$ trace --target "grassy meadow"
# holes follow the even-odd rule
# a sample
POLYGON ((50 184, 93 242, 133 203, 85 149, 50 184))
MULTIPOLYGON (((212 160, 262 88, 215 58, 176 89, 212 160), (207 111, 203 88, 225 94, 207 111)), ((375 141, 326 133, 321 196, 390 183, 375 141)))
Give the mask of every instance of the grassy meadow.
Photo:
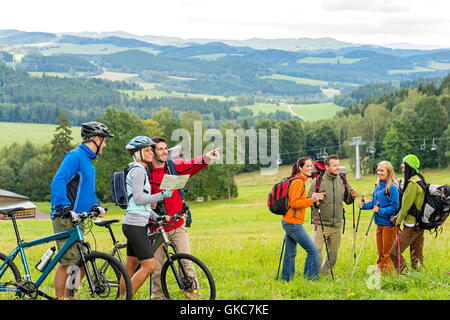
POLYGON ((313 121, 323 119, 327 119, 333 117, 337 112, 342 110, 343 108, 331 102, 324 102, 326 103, 303 104, 284 104, 262 103, 256 103, 252 105, 242 106, 238 107, 236 106, 231 108, 237 110, 245 107, 251 110, 255 116, 261 112, 266 113, 275 113, 277 110, 286 112, 290 112, 290 109, 297 115, 305 121, 313 121))
MULTIPOLYGON (((44 144, 51 141, 58 125, 44 124, 38 124, 6 122, 0 122, 0 148, 7 146, 9 146, 14 142, 21 144, 25 143, 28 140, 35 144, 44 144)), ((73 142, 77 142, 81 141, 80 131, 80 127, 72 127, 72 134, 73 142)))
MULTIPOLYGON (((318 281, 312 282, 303 279, 303 270, 306 253, 298 246, 296 261, 296 275, 294 280, 288 283, 275 280, 284 233, 280 223, 281 218, 269 212, 266 205, 267 195, 273 183, 290 173, 290 166, 282 166, 277 174, 266 176, 259 175, 259 171, 241 174, 236 177, 239 188, 239 196, 231 200, 221 200, 190 203, 193 219, 193 224, 189 231, 192 253, 203 261, 211 271, 215 279, 217 290, 217 300, 295 300, 299 299, 322 300, 422 300, 447 300, 450 296, 448 287, 450 271, 450 264, 448 247, 450 234, 447 221, 443 231, 436 239, 426 231, 424 253, 426 270, 419 272, 412 272, 400 277, 395 274, 381 277, 380 289, 370 289, 366 283, 372 276, 366 272, 368 267, 376 264, 375 225, 371 227, 364 249, 352 280, 347 279, 347 275, 353 242, 352 219, 352 206, 346 206, 346 228, 341 243, 338 260, 335 269, 335 282, 328 276, 321 275, 318 281)), ((18 221, 20 231, 24 240, 31 240, 52 233, 51 220, 23 220, 18 221)), ((0 221, 0 252, 7 253, 16 245, 11 221, 0 221)), ((95 240, 91 234, 85 237, 98 251, 109 251, 112 245, 106 229, 94 226, 95 240)), ((350 184, 369 200, 375 180, 375 176, 364 176, 359 180, 355 180, 350 172, 348 176, 350 184)), ((33 267, 49 246, 48 244, 25 251, 33 274, 33 279, 37 279, 39 273, 33 267)), ((450 179, 450 171, 429 170, 424 173, 429 183, 448 183, 450 179)), ((358 252, 363 241, 372 212, 364 210, 361 215, 360 228, 358 232, 356 248, 358 252)), ((106 217, 122 219, 123 211, 112 204, 104 204, 110 208, 106 217)), ((137 293, 135 299, 145 300, 149 298, 149 281, 137 293)), ((53 293, 53 272, 44 284, 48 292, 53 293)), ((121 226, 118 222, 113 228, 118 239, 125 240, 121 230, 121 226)), ((49 212, 50 207, 49 203, 36 203, 40 211, 49 212)), ((305 227, 311 235, 310 210, 307 210, 305 227)), ((410 266, 409 249, 403 254, 410 266)))

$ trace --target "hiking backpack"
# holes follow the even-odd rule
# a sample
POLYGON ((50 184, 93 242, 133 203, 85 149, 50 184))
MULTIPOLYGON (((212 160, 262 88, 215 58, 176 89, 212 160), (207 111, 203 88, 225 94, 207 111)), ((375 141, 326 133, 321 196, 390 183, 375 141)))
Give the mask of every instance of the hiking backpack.
POLYGON ((416 210, 415 218, 420 228, 431 231, 434 230, 436 238, 438 234, 438 228, 442 229, 442 225, 447 218, 450 212, 450 186, 446 184, 442 185, 428 184, 425 185, 421 180, 417 183, 424 189, 425 193, 424 203, 421 210, 416 210))
POLYGON ((126 180, 128 172, 133 168, 138 166, 134 166, 132 167, 125 167, 122 171, 114 172, 111 183, 111 189, 112 199, 114 203, 118 206, 123 209, 127 209, 128 204, 129 200, 132 196, 132 194, 128 195, 126 185, 127 185, 126 180))
MULTIPOLYGON (((313 166, 312 177, 313 181, 316 177, 316 192, 319 192, 320 186, 321 181, 326 169, 324 163, 321 161, 315 161, 313 166)), ((341 167, 339 175, 341 178, 345 188, 347 187, 347 185, 346 172, 345 167, 341 167)))
MULTIPOLYGON (((185 197, 185 191, 182 189, 178 189, 180 196, 184 204, 187 208, 187 210, 185 214, 185 225, 186 227, 190 227, 192 222, 192 217, 191 212, 189 206, 188 207, 186 203, 184 203, 185 197)), ((168 162, 169 172, 170 174, 177 175, 177 173, 174 162, 172 158, 168 158, 168 162)), ((176 147, 172 148, 173 149, 176 147)))
MULTIPOLYGON (((294 177, 292 178, 285 178, 280 181, 273 186, 271 191, 268 195, 268 199, 267 203, 269 210, 273 213, 277 215, 284 215, 289 209, 288 203, 289 189, 291 182, 296 179, 301 179, 298 177, 294 177)), ((305 192, 305 184, 301 195, 305 192)))

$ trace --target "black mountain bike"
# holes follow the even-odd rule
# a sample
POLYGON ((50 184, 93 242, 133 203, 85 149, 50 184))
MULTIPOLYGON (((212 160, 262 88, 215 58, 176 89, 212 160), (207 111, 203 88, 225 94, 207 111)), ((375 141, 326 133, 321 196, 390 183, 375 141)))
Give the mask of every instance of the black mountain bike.
MULTIPOLYGON (((192 299, 193 300, 214 300, 216 296, 215 282, 211 273, 204 263, 191 254, 179 253, 175 245, 163 227, 172 221, 178 221, 186 210, 184 209, 177 213, 168 221, 161 217, 154 224, 158 232, 149 234, 149 238, 152 243, 154 252, 161 245, 165 245, 163 247, 167 260, 163 265, 161 271, 161 284, 164 295, 167 299, 176 300, 192 299)), ((125 263, 120 249, 126 248, 126 243, 122 243, 117 240, 111 228, 111 224, 119 222, 118 218, 109 220, 98 220, 93 223, 99 226, 105 227, 109 230, 114 246, 110 253, 123 263, 125 263)))

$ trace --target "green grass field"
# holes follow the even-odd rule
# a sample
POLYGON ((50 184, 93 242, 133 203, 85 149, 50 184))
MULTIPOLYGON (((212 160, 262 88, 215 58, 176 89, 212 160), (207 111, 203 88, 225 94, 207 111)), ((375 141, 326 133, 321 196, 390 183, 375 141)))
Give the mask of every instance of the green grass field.
POLYGON ((263 76, 259 78, 263 79, 267 79, 284 80, 291 81, 295 82, 299 84, 303 84, 315 86, 328 86, 330 82, 321 80, 316 80, 291 76, 279 74, 273 74, 269 76, 263 76))
MULTIPOLYGON (((334 116, 338 112, 344 108, 332 103, 318 103, 316 104, 306 104, 302 105, 290 104, 293 112, 299 116, 305 121, 311 121, 330 118, 334 116)), ((237 110, 244 107, 250 109, 255 116, 260 112, 269 113, 278 111, 290 112, 287 104, 282 104, 278 105, 269 103, 255 103, 254 105, 250 105, 238 107, 231 108, 237 110)))
MULTIPOLYGON (((35 144, 44 144, 51 141, 52 138, 58 125, 42 124, 19 123, 5 122, 0 122, 0 148, 11 145, 14 141, 15 143, 22 144, 28 140, 35 144)), ((72 131, 73 143, 77 143, 81 140, 80 131, 80 127, 72 127, 72 131)))
MULTIPOLYGON (((371 277, 366 268, 375 264, 377 258, 374 225, 370 230, 367 240, 353 279, 349 281, 347 274, 353 242, 352 225, 352 206, 345 206, 347 220, 345 233, 342 238, 338 259, 335 269, 335 282, 328 276, 321 276, 318 282, 305 281, 302 276, 306 253, 298 247, 296 262, 296 278, 288 283, 275 280, 284 232, 281 226, 281 218, 269 212, 266 205, 267 195, 273 183, 288 174, 290 170, 289 166, 283 166, 275 176, 262 176, 257 172, 240 174, 236 179, 239 187, 239 196, 235 199, 190 203, 193 219, 192 227, 188 229, 192 252, 206 264, 213 274, 217 289, 217 300, 289 300, 293 299, 326 300, 448 300, 450 265, 448 245, 450 233, 447 221, 443 232, 436 238, 426 232, 424 253, 426 270, 399 277, 395 274, 381 277, 380 289, 370 289, 366 283, 371 277)), ((47 220, 23 220, 18 221, 22 237, 27 241, 52 233, 51 221, 47 220)), ((16 244, 13 228, 9 221, 0 221, 0 252, 9 252, 16 244)), ((95 239, 89 234, 85 238, 100 251, 108 251, 112 244, 106 230, 94 226, 95 239)), ((350 172, 348 178, 352 186, 369 200, 376 176, 365 176, 356 181, 350 172)), ((424 173, 430 183, 448 183, 450 179, 450 171, 429 170, 424 173)), ((372 212, 363 210, 356 245, 358 252, 362 243, 372 212)), ((35 265, 49 245, 44 245, 25 251, 31 266, 35 265)), ((123 212, 112 204, 104 204, 110 208, 106 218, 117 218, 122 220, 123 212)), ((137 293, 135 299, 148 299, 149 281, 137 293)), ((53 293, 53 272, 44 284, 49 293, 53 293)), ((119 222, 113 228, 117 237, 121 240, 125 240, 119 222)), ((49 203, 36 203, 40 211, 49 212, 50 207, 49 203)), ((310 213, 308 209, 305 227, 311 235, 310 213)), ((33 280, 38 276, 37 271, 32 266, 33 280)), ((409 264, 409 250, 404 255, 409 264)))
MULTIPOLYGON (((129 95, 131 98, 142 99, 146 97, 150 98, 163 97, 184 97, 204 99, 216 99, 222 101, 228 100, 224 96, 212 95, 201 94, 183 93, 171 91, 172 92, 163 91, 155 89, 148 89, 139 91, 127 90, 118 90, 129 95)), ((157 85, 146 82, 140 82, 139 84, 145 88, 149 87, 157 85)), ((185 80, 188 81, 190 80, 185 80)))

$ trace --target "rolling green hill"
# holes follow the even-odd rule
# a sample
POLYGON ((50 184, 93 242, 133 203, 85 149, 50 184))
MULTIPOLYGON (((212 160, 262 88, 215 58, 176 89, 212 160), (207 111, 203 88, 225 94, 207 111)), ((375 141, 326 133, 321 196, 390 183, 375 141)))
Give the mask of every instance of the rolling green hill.
POLYGON ((88 33, 81 35, 62 35, 14 30, 0 30, 0 43, 7 46, 1 50, 14 56, 14 62, 7 62, 21 70, 37 72, 63 72, 76 77, 105 72, 138 73, 140 78, 131 80, 158 83, 163 89, 185 93, 220 95, 232 95, 249 94, 270 97, 303 97, 319 102, 328 101, 334 95, 320 91, 320 82, 327 82, 329 90, 342 93, 349 92, 355 88, 349 83, 359 85, 380 82, 411 80, 427 77, 444 77, 450 69, 450 51, 442 49, 438 50, 399 50, 369 45, 359 46, 349 43, 340 42, 330 38, 314 39, 251 39, 244 41, 236 41, 193 39, 181 42, 177 39, 165 39, 178 45, 169 45, 160 37, 140 37, 122 33, 105 33, 103 37, 93 36, 88 33), (34 43, 33 51, 24 51, 18 54, 18 48, 26 48, 29 43, 34 43), (188 82, 179 78, 196 79, 188 82), (152 71, 151 80, 147 74, 152 71))

